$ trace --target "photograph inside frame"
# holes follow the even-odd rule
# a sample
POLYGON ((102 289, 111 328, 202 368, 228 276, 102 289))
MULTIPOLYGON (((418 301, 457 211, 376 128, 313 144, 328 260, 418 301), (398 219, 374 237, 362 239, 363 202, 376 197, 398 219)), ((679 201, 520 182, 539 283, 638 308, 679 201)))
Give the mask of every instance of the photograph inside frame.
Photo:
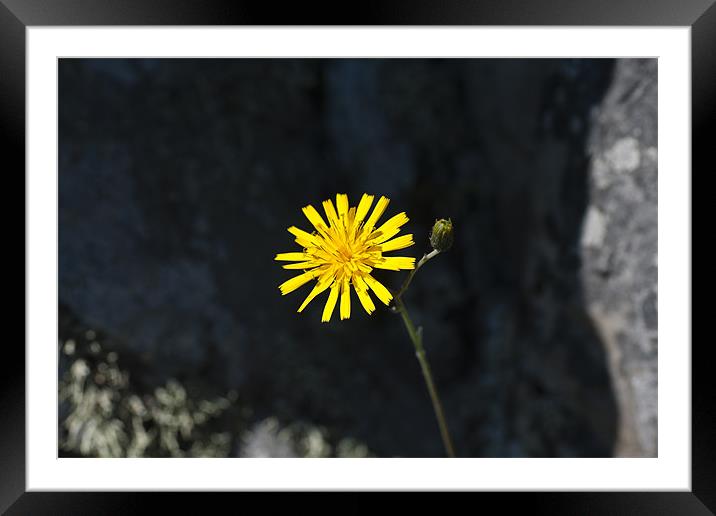
POLYGON ((657 59, 80 59, 58 60, 59 457, 657 457, 657 59))

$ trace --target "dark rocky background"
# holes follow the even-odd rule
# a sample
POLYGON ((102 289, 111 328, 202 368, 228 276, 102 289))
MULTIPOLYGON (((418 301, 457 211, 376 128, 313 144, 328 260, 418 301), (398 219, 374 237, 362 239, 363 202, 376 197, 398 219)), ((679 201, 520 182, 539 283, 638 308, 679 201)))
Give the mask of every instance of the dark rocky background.
MULTIPOLYGON (((419 367, 400 319, 383 308, 370 317, 357 308, 349 320, 319 323, 324 296, 299 315, 295 311, 308 289, 282 297, 276 286, 291 275, 272 260, 275 253, 295 250, 288 225, 308 226, 299 208, 345 191, 354 205, 363 192, 387 195, 392 200, 388 214, 407 211, 418 244, 405 253, 421 256, 434 218, 451 217, 456 227, 455 247, 420 270, 406 298, 415 321, 424 327, 425 343, 459 456, 656 456, 657 105, 656 60, 460 60, 262 60, 61 60, 59 65, 59 271, 60 443, 63 456, 442 456, 443 450, 419 367)), ((405 276, 388 272, 378 277, 395 287, 405 276)))

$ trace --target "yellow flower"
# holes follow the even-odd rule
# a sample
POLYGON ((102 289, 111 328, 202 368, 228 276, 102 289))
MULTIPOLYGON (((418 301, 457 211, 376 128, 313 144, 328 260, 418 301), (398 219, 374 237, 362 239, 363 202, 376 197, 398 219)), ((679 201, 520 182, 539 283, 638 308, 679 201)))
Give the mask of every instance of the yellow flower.
POLYGON ((330 292, 323 311, 322 322, 329 322, 340 293, 340 320, 349 318, 351 309, 350 286, 354 288, 363 307, 370 315, 376 308, 369 294, 369 289, 387 306, 393 297, 388 289, 370 274, 373 268, 393 270, 415 269, 415 257, 382 256, 384 252, 399 250, 414 244, 413 235, 409 234, 394 238, 409 219, 403 211, 376 228, 376 224, 388 205, 389 199, 381 196, 371 214, 366 218, 375 197, 364 193, 357 207, 349 207, 348 197, 344 194, 336 194, 336 208, 330 199, 322 203, 329 225, 311 204, 301 209, 316 229, 311 234, 294 226, 287 228, 296 238, 295 242, 304 248, 302 252, 277 253, 275 260, 293 262, 282 268, 304 270, 302 274, 290 279, 278 286, 283 296, 316 278, 317 283, 298 309, 299 313, 319 294, 330 288, 330 292))

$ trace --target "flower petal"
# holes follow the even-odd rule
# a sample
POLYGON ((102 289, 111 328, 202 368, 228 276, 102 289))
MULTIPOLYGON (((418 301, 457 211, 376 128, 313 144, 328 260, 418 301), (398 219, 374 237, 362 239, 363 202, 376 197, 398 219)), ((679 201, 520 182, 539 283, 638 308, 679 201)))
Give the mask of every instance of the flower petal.
POLYGON ((292 226, 287 229, 291 233, 296 237, 295 241, 300 245, 304 247, 309 247, 318 245, 318 239, 316 236, 306 232, 294 226, 292 226))
POLYGON ((323 207, 327 217, 332 229, 339 228, 339 219, 331 199, 323 201, 323 207))
POLYGON ((348 236, 351 240, 354 235, 355 221, 356 207, 351 207, 348 211, 345 220, 345 224, 348 236))
POLYGON ((311 269, 319 266, 323 264, 323 262, 313 261, 308 261, 304 262, 294 263, 283 265, 282 268, 290 270, 296 270, 311 269))
POLYGON ((413 234, 406 234, 392 240, 383 243, 378 246, 382 252, 386 252, 391 251, 402 249, 410 246, 414 244, 413 238, 413 234))
POLYGON ((377 268, 396 271, 401 270, 409 270, 415 268, 415 257, 383 257, 382 259, 376 262, 373 266, 377 268))
POLYGON ((322 318, 322 322, 329 322, 337 301, 340 285, 339 281, 334 281, 331 287, 331 291, 324 307, 322 318))
POLYGON ((322 231, 328 227, 324 220, 318 212, 311 204, 302 208, 304 214, 317 230, 322 231))
POLYGON ((348 211, 349 205, 348 196, 345 194, 337 194, 336 199, 337 212, 340 220, 345 221, 345 217, 348 211))
POLYGON ((363 195, 358 205, 355 220, 356 227, 363 221, 369 210, 373 202, 374 197, 373 195, 363 194, 363 195))
POLYGON ((374 209, 368 220, 366 222, 364 227, 365 227, 367 231, 371 231, 375 225, 382 214, 383 214, 389 203, 389 199, 383 196, 382 195, 376 204, 374 209))
POLYGON ((331 268, 319 278, 317 283, 298 309, 299 313, 303 311, 308 304, 318 295, 330 287, 333 277, 334 270, 331 268))
POLYGON ((368 286, 363 279, 357 275, 353 275, 353 285, 355 290, 362 305, 366 311, 369 315, 375 310, 375 306, 368 292, 368 286))
POLYGON ((387 288, 369 274, 365 274, 367 275, 362 276, 365 281, 368 285, 373 291, 380 300, 387 306, 393 298, 392 294, 391 294, 387 288))
POLYGON ((400 227, 409 221, 409 219, 404 211, 391 218, 373 232, 370 236, 368 240, 374 240, 375 243, 381 243, 386 241, 396 235, 400 231, 400 227))
POLYGON ((276 255, 275 260, 280 261, 299 261, 310 260, 311 256, 305 253, 299 252, 290 252, 286 253, 281 253, 276 255))
POLYGON ((309 271, 297 276, 292 278, 286 281, 279 286, 279 288, 283 296, 297 289, 315 277, 315 271, 309 271))
POLYGON ((341 320, 348 319, 350 316, 350 287, 349 278, 345 277, 342 283, 341 299, 340 308, 340 316, 341 320))

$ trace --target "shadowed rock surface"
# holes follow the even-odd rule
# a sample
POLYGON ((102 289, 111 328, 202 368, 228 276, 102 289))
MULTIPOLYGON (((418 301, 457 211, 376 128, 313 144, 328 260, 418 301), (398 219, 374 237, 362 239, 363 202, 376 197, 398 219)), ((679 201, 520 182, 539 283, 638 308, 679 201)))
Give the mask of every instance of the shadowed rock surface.
MULTIPOLYGON (((148 393, 174 380, 208 399, 236 391, 242 407, 222 430, 232 435, 231 453, 236 456, 330 454, 345 442, 359 443, 336 455, 442 456, 442 446, 420 370, 400 319, 382 307, 369 318, 356 301, 350 320, 320 324, 323 295, 300 314, 295 313, 309 287, 282 298, 277 286, 291 275, 272 260, 276 253, 296 250, 287 226, 309 227, 299 208, 345 191, 354 205, 363 191, 391 197, 388 214, 407 211, 417 244, 406 252, 418 257, 428 250, 428 232, 436 217, 451 217, 457 230, 454 247, 418 273, 405 299, 416 323, 424 327, 425 344, 458 453, 464 456, 565 456, 656 455, 656 60, 209 60, 64 60, 60 61, 59 246, 60 341, 75 337, 78 328, 93 328, 107 337, 104 345, 123 359, 131 381, 148 393), (321 436, 312 446, 286 437, 299 424, 301 436, 321 436)), ((384 271, 377 278, 396 287, 405 275, 384 271)))

